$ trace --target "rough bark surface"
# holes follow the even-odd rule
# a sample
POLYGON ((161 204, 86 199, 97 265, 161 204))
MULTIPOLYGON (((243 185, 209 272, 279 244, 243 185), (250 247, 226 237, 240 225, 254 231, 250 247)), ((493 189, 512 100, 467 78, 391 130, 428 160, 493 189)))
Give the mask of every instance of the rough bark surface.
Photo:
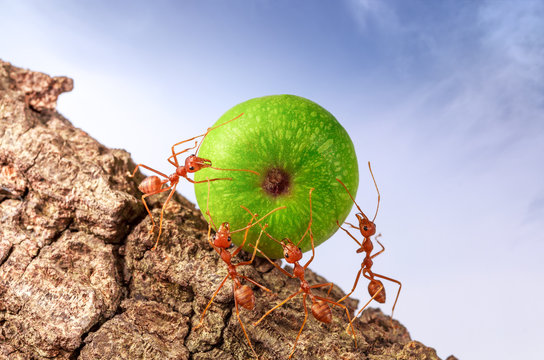
MULTIPOLYGON (((195 206, 176 194, 167 209, 161 242, 156 251, 151 251, 155 235, 149 233, 151 222, 141 203, 137 185, 143 176, 139 174, 134 178, 128 176, 135 165, 126 151, 105 148, 83 131, 75 128, 55 110, 58 95, 73 88, 72 80, 17 68, 0 60, 0 359, 253 359, 236 316, 230 280, 219 292, 201 327, 196 329, 202 311, 226 273, 225 266, 207 242, 207 224, 195 206)), ((404 327, 375 309, 369 309, 354 323, 358 344, 356 349, 346 330, 345 313, 334 307, 332 324, 319 323, 310 316, 298 344, 293 359, 439 359, 434 350, 412 340, 404 327)), ((253 266, 240 267, 241 272, 271 289, 275 294, 264 293, 255 287, 256 305, 254 311, 240 310, 249 335, 261 359, 286 359, 304 318, 301 299, 296 299, 275 311, 257 327, 250 325, 276 303, 299 289, 298 280, 288 279, 267 262, 257 258, 253 266)), ((158 219, 161 196, 149 199, 158 219)), ((324 279, 308 270, 307 278, 310 283, 322 283, 324 279)), ((335 286, 330 296, 337 299, 344 294, 335 286)), ((349 298, 347 305, 353 309, 358 302, 349 298)))

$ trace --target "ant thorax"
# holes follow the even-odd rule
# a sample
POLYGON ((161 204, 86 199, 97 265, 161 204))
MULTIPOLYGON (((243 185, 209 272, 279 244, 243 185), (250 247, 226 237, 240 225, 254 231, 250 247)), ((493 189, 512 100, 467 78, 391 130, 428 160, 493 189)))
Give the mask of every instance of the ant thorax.
MULTIPOLYGON (((219 253, 222 260, 228 264, 229 264, 232 258, 232 254, 227 250, 223 248, 220 248, 219 253)), ((229 267, 229 272, 230 270, 230 265, 229 267)), ((231 275, 232 277, 232 274, 231 275)))
MULTIPOLYGON (((295 263, 293 270, 293 275, 302 280, 304 279, 304 271, 305 273, 304 267, 297 263, 295 263)), ((305 284, 301 284, 301 286, 305 286, 303 285, 309 286, 305 281, 305 284)))
POLYGON ((187 171, 185 166, 178 166, 176 169, 176 174, 179 176, 183 177, 187 177, 187 171))
MULTIPOLYGON (((363 240, 362 248, 361 249, 368 254, 370 254, 375 246, 373 244, 369 237, 368 237, 363 240)), ((360 249, 357 251, 360 252, 360 249)))

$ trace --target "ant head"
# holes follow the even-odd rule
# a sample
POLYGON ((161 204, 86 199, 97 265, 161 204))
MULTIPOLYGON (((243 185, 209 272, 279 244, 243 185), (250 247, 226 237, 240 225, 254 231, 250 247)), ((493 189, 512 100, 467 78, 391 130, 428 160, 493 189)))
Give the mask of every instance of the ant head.
POLYGON ((191 173, 197 172, 203 168, 210 167, 212 164, 210 160, 198 157, 194 154, 192 154, 186 158, 184 168, 186 172, 191 173))
POLYGON ((376 225, 371 221, 363 214, 361 214, 357 213, 356 216, 359 222, 359 227, 362 235, 366 238, 370 237, 376 233, 376 225))
POLYGON ((284 238, 281 242, 284 252, 284 257, 287 262, 292 264, 293 263, 298 262, 302 257, 302 252, 300 248, 298 247, 287 238, 284 238))
POLYGON ((228 222, 223 222, 225 223, 222 223, 217 231, 213 236, 213 242, 215 246, 226 249, 231 247, 232 246, 232 242, 230 234, 230 226, 228 222))

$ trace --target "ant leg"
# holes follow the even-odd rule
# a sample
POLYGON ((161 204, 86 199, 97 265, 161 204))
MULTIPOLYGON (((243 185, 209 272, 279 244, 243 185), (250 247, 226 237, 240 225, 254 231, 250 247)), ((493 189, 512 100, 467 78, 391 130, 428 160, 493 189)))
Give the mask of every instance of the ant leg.
MULTIPOLYGON (((216 232, 217 227, 213 221, 213 219, 210 212, 209 211, 209 206, 210 188, 210 184, 208 180, 209 180, 207 177, 208 187, 208 194, 206 204, 206 211, 205 215, 208 215, 209 219, 209 226, 213 226, 213 227, 216 232)), ((209 228, 209 232, 210 234, 210 230, 209 228)), ((208 235, 209 237, 209 234, 208 235)))
MULTIPOLYGON (((264 230, 267 226, 267 224, 265 224, 265 226, 261 231, 255 245, 254 246, 254 250, 251 259, 247 261, 238 263, 238 264, 234 266, 237 267, 243 265, 247 265, 251 264, 254 260, 260 239, 264 230)), ((246 241, 249 228, 248 228, 245 233, 243 242, 242 243, 232 254, 232 256, 234 256, 240 252, 246 241)))
POLYGON ((356 202, 355 200, 347 188, 347 187, 342 181, 337 178, 336 179, 344 188, 353 202, 356 206, 360 213, 364 215, 364 213, 356 202))
MULTIPOLYGON (((273 261, 268 257, 259 249, 257 247, 257 251, 264 257, 273 265, 287 276, 291 278, 295 278, 297 277, 293 275, 288 272, 284 269, 282 268, 273 261)), ((252 244, 249 245, 251 246, 256 247, 252 244)))
POLYGON ((348 230, 343 228, 339 223, 337 219, 337 226, 348 234, 360 247, 362 247, 362 243, 359 242, 348 230))
POLYGON ((311 257, 305 265, 303 267, 305 271, 306 269, 314 259, 315 255, 314 237, 313 236, 313 235, 311 228, 309 232, 310 234, 311 243, 312 251, 312 255, 311 257))
POLYGON ((303 290, 300 290, 295 293, 291 295, 278 304, 268 311, 256 322, 252 325, 256 326, 267 316, 271 313, 276 309, 280 307, 299 294, 303 292, 303 290))
POLYGON ((310 286, 310 288, 317 288, 329 286, 329 290, 327 292, 327 296, 329 296, 331 291, 334 284, 332 283, 322 283, 324 284, 319 284, 310 286))
POLYGON ((365 268, 361 267, 357 274, 354 284, 351 291, 338 301, 339 303, 341 302, 350 296, 355 290, 357 286, 362 270, 365 268))
POLYGON ((155 244, 152 249, 153 252, 156 248, 159 242, 160 237, 162 232, 163 214, 166 207, 169 201, 175 192, 177 185, 177 183, 174 184, 169 187, 165 188, 164 190, 171 188, 169 195, 166 200, 162 207, 161 212, 160 220, 159 233, 155 244))
MULTIPOLYGON (((359 317, 359 316, 368 305, 384 290, 383 283, 380 288, 376 292, 359 311, 355 317, 359 317)), ((363 276, 369 280, 372 281, 374 280, 374 275, 375 275, 371 270, 364 268, 362 268, 363 272, 363 276)))
POLYGON ((216 247, 215 246, 211 240, 210 233, 211 235, 211 228, 213 220, 211 219, 211 215, 209 211, 209 201, 210 187, 208 182, 208 194, 206 204, 206 212, 205 214, 209 216, 210 221, 208 221, 208 227, 207 238, 208 242, 213 249, 217 251, 216 247))
MULTIPOLYGON (((252 257, 249 261, 239 263, 234 266, 236 268, 242 265, 248 265, 252 263, 254 259, 262 233, 265 230, 263 229, 260 234, 254 247, 254 249, 252 257)), ((269 292, 271 292, 271 290, 262 285, 255 281, 245 276, 241 275, 239 276, 241 277, 257 286, 263 290, 269 292)), ((233 253, 232 257, 233 256, 240 250, 243 245, 243 244, 233 253)), ((247 230, 246 232, 246 237, 247 235, 247 230)), ((245 243, 245 239, 244 237, 244 241, 245 243)))
POLYGON ((308 233, 311 227, 312 221, 312 210, 311 195, 312 191, 313 193, 314 188, 311 188, 309 192, 309 200, 310 218, 309 223, 304 234, 303 234, 301 238, 296 245, 298 246, 302 241, 308 233))
POLYGON ((359 311, 355 317, 356 318, 360 316, 360 315, 363 311, 377 296, 380 292, 384 289, 383 284, 382 285, 379 289, 367 302, 359 311))
POLYGON ((306 302, 306 298, 307 294, 303 294, 303 301, 304 311, 305 315, 303 323, 299 331, 295 340, 291 354, 289 355, 289 359, 292 357, 295 351, 296 347, 296 345, 300 336, 307 321, 308 314, 306 302))
POLYGON ((134 177, 136 172, 139 167, 142 167, 164 177, 164 178, 168 179, 168 176, 165 174, 152 168, 147 166, 143 164, 138 164, 134 170, 132 174, 133 175, 129 175, 130 177, 134 177))
POLYGON ((196 152, 194 153, 197 154, 198 154, 199 148, 202 143, 207 135, 213 130, 220 127, 225 125, 241 117, 245 113, 241 113, 241 114, 221 124, 207 129, 206 133, 201 136, 203 136, 202 140, 201 140, 196 152))
POLYGON ((376 211, 373 219, 372 222, 375 220, 379 209, 380 199, 381 198, 379 190, 375 179, 372 171, 370 161, 368 161, 368 165, 376 190, 377 190, 378 198, 376 211))
MULTIPOLYGON (((286 206, 282 206, 272 210, 258 220, 254 223, 243 228, 235 230, 230 232, 231 234, 239 232, 244 230, 250 227, 252 227, 259 223, 276 211, 281 210, 286 208, 286 206)), ((254 214, 248 209, 244 206, 240 204, 240 207, 247 211, 250 215, 255 216, 255 219, 258 215, 259 214, 254 214)), ((271 237, 265 230, 268 225, 263 226, 259 224, 259 225, 264 232, 270 237, 271 237)))
MULTIPOLYGON (((181 141, 172 145, 172 152, 173 156, 170 157, 170 158, 176 155, 178 155, 182 152, 175 152, 174 149, 177 146, 182 144, 196 139, 201 137, 205 136, 205 134, 201 134, 191 138, 181 141)), ((198 141, 195 141, 195 143, 198 143, 198 141)))
POLYGON ((205 314, 211 305, 213 301, 213 300, 223 286, 226 281, 229 277, 229 274, 227 274, 222 281, 219 286, 213 294, 211 298, 203 312, 201 316, 201 319, 198 325, 192 329, 196 329, 198 328, 202 325, 205 314))
POLYGON ((142 195, 142 201, 149 215, 152 222, 152 227, 149 232, 152 233, 154 229, 155 225, 155 223, 151 212, 145 200, 145 198, 150 196, 158 194, 169 190, 170 187, 166 187, 168 188, 161 189, 155 192, 154 192, 147 194, 142 195))
MULTIPOLYGON (((259 224, 259 225, 266 235, 271 239, 277 243, 280 244, 280 241, 271 236, 265 229, 262 225, 259 224)), ((255 224, 259 222, 272 213, 278 210, 287 208, 285 207, 287 206, 283 206, 275 209, 270 212, 257 221, 255 224)), ((253 214, 249 209, 242 205, 239 206, 241 207, 245 210, 251 215, 253 215, 253 214)))
POLYGON ((315 250, 313 234, 311 230, 310 231, 310 235, 312 250, 312 255, 311 257, 308 261, 304 266, 304 271, 308 267, 313 260, 315 256, 315 250))
MULTIPOLYGON (((209 223, 208 236, 209 238, 211 231, 211 227, 213 227, 215 232, 217 232, 217 227, 214 222, 210 212, 208 211, 210 210, 206 210, 205 216, 206 215, 208 215, 209 219, 209 223)), ((212 245, 214 249, 216 248, 215 245, 212 245)))
POLYGON ((214 229, 215 232, 217 228, 217 227, 214 222, 210 212, 208 211, 207 210, 206 215, 208 215, 210 222, 209 220, 209 225, 211 225, 214 229))
POLYGON ((194 153, 197 154, 199 149, 199 148, 207 134, 211 131, 217 128, 237 119, 243 115, 245 113, 242 113, 236 117, 221 124, 207 129, 206 133, 199 135, 183 141, 177 143, 172 146, 172 154, 168 159, 169 162, 176 166, 179 166, 177 162, 177 156, 186 151, 193 149, 197 147, 197 151, 194 153), (182 144, 196 139, 200 137, 204 137, 201 140, 199 145, 197 146, 198 141, 195 141, 195 146, 176 153, 174 149, 176 145, 177 146, 182 144), (172 163, 171 159, 173 158, 175 162, 176 163, 172 163))
POLYGON ((237 116, 223 123, 213 127, 207 129, 207 133, 215 129, 225 125, 239 118, 245 114, 243 113, 242 113, 237 116))
MULTIPOLYGON (((232 252, 231 256, 233 257, 237 255, 241 250, 245 244, 247 240, 247 236, 250 228, 252 227, 252 223, 254 219, 259 215, 255 214, 254 214, 246 227, 246 230, 244 234, 244 238, 242 243, 237 249, 232 252)), ((241 265, 248 265, 252 263, 254 259, 256 251, 254 249, 252 258, 248 261, 242 262, 234 266, 237 267, 241 265)), ((262 234, 262 229, 258 239, 256 245, 258 248, 258 243, 262 234)))
POLYGON ((385 251, 385 249, 382 243, 378 240, 377 239, 382 235, 380 234, 375 237, 375 241, 382 247, 382 249, 373 255, 372 254, 371 259, 375 258, 377 256, 385 251))
MULTIPOLYGON (((197 139, 197 138, 205 136, 205 134, 202 134, 198 135, 188 139, 182 141, 174 144, 173 146, 172 144, 172 153, 173 155, 169 158, 171 158, 182 153, 184 151, 179 152, 175 152, 174 149, 177 146, 190 141, 197 139)), ((193 147, 189 149, 191 149, 196 147, 196 145, 193 147)), ((195 143, 198 143, 198 141, 195 141, 195 143)))
POLYGON ((210 246, 219 253, 219 252, 211 240, 211 235, 210 237, 211 231, 211 223, 209 223, 208 230, 207 239, 210 246))
POLYGON ((148 207, 147 202, 146 204, 145 198, 151 195, 155 195, 153 194, 145 194, 143 195, 142 195, 141 199, 147 211, 152 222, 152 226, 149 232, 149 233, 153 233, 155 225, 155 223, 151 212, 148 207))
POLYGON ((260 176, 260 173, 257 172, 252 170, 246 169, 234 169, 220 168, 209 166, 210 170, 211 169, 222 171, 236 171, 249 172, 254 174, 258 176, 260 176))
POLYGON ((376 274, 374 273, 373 275, 377 277, 397 283, 399 286, 399 287, 395 300, 392 310, 391 317, 393 317, 393 315, 398 298, 399 297, 402 286, 401 282, 395 279, 390 278, 382 275, 376 274))
MULTIPOLYGON (((246 331, 242 321, 241 321, 238 304, 236 297, 234 295, 235 307, 237 317, 245 336, 248 343, 253 353, 258 360, 259 358, 254 348, 253 347, 251 342, 246 331)), ((236 287, 235 283, 233 281, 233 294, 235 293, 236 287)))
POLYGON ((257 286, 263 290, 268 292, 272 292, 272 291, 264 286, 253 280, 243 275, 239 275, 239 276, 257 286))
MULTIPOLYGON (((173 165, 177 167, 179 167, 179 162, 178 164, 177 156, 183 153, 193 149, 197 147, 198 141, 195 141, 195 145, 192 147, 188 148, 176 153, 175 151, 174 153, 174 148, 175 146, 187 141, 184 141, 180 143, 178 143, 172 146, 172 154, 167 160, 173 165), (173 157, 174 161, 171 160, 173 157)), ((187 140, 188 141, 192 140, 195 138, 187 140)))
POLYGON ((236 119, 242 115, 244 114, 242 114, 237 117, 226 122, 215 127, 209 128, 207 129, 206 133, 199 135, 196 136, 191 138, 177 143, 172 146, 172 156, 171 156, 167 159, 172 163, 170 159, 173 158, 176 163, 174 165, 178 166, 180 165, 176 165, 177 163, 177 155, 179 155, 184 152, 196 148, 194 147, 198 147, 195 153, 196 154, 197 154, 200 146, 207 135, 210 131, 227 123, 236 119), (197 145, 198 141, 195 141, 195 146, 191 148, 176 153, 174 150, 174 147, 182 144, 189 141, 199 138, 200 137, 204 137, 200 140, 200 144, 198 146, 197 145))
POLYGON ((313 260, 315 256, 315 252, 314 239, 311 227, 313 219, 312 214, 312 206, 311 195, 314 189, 315 188, 311 188, 309 192, 309 202, 310 214, 310 218, 307 229, 305 233, 297 244, 298 247, 298 245, 309 231, 310 241, 311 239, 312 255, 308 262, 303 266, 304 270, 305 270, 313 260))
POLYGON ((345 310, 347 318, 348 318, 349 326, 351 329, 351 334, 353 338, 355 345, 356 349, 357 347, 357 343, 355 333, 352 322, 351 317, 350 317, 348 308, 344 305, 326 298, 318 296, 314 297, 318 299, 327 302, 331 304, 342 308, 345 310))
POLYGON ((195 181, 187 177, 185 177, 188 181, 194 184, 202 183, 220 180, 234 180, 231 178, 218 178, 210 179, 199 181, 195 181))
POLYGON ((343 222, 346 224, 355 229, 360 230, 360 227, 358 227, 348 222, 343 222))

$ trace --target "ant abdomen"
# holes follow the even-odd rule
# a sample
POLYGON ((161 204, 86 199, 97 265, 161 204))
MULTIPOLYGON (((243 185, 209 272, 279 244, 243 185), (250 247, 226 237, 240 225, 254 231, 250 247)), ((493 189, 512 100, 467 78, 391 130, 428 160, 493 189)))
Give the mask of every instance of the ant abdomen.
POLYGON ((142 193, 147 194, 157 191, 161 188, 162 184, 162 183, 161 179, 157 176, 149 176, 144 179, 140 184, 138 188, 142 193))
POLYGON ((332 320, 332 312, 329 306, 325 301, 320 300, 312 304, 311 310, 314 317, 318 320, 325 323, 330 323, 332 320))
POLYGON ((234 290, 234 295, 235 297, 237 302, 243 307, 249 310, 253 310, 255 303, 255 299, 254 294, 252 290, 249 286, 245 285, 243 285, 234 290))
POLYGON ((370 295, 379 303, 385 303, 386 299, 386 295, 384 287, 382 282, 378 280, 371 280, 368 286, 368 290, 370 295))

